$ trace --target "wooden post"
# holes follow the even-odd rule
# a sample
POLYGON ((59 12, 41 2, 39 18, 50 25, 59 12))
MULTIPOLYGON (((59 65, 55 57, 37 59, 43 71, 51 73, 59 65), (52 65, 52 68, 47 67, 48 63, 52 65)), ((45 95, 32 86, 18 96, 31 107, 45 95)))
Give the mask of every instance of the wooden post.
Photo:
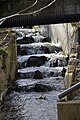
POLYGON ((57 103, 58 113, 58 120, 80 120, 80 100, 76 101, 77 100, 73 101, 61 102, 59 102, 57 103))

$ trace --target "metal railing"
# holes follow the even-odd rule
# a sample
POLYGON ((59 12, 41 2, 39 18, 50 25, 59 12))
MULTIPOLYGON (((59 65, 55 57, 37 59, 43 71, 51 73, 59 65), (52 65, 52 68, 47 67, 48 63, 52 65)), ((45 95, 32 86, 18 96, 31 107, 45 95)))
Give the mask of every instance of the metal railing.
POLYGON ((69 88, 63 91, 63 92, 58 95, 59 99, 60 99, 66 96, 72 92, 80 88, 80 82, 77 83, 69 88))

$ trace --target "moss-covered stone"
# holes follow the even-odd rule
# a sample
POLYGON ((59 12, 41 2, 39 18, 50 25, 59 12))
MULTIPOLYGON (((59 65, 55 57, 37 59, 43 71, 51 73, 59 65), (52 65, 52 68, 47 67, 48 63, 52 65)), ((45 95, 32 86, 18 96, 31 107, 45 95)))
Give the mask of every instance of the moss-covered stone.
POLYGON ((73 22, 75 23, 71 23, 72 27, 79 28, 80 26, 80 22, 73 22))
POLYGON ((17 55, 16 52, 17 54, 16 47, 16 43, 15 34, 13 31, 12 33, 10 29, 6 30, 8 29, 4 30, 6 29, 2 30, 2 32, 0 29, 0 97, 1 95, 1 94, 5 92, 5 91, 11 83, 15 80, 16 72, 17 55))

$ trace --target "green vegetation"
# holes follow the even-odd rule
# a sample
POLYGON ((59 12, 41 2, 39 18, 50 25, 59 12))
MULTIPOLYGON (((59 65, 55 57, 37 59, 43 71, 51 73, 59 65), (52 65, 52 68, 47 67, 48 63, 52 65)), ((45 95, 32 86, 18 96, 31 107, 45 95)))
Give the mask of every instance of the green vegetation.
POLYGON ((6 51, 5 50, 1 48, 0 51, 0 55, 6 55, 6 51))
POLYGON ((72 27, 79 28, 80 26, 80 22, 73 22, 75 23, 71 23, 72 27))

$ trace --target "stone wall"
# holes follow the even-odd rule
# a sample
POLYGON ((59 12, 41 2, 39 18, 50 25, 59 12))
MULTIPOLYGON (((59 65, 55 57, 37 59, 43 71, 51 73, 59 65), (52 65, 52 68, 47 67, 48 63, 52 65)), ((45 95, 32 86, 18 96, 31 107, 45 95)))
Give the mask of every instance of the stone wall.
POLYGON ((16 65, 17 61, 16 63, 17 58, 16 49, 15 33, 13 32, 10 31, 12 30, 0 30, 0 100, 2 97, 2 95, 7 89, 15 79, 16 73, 16 65))
MULTIPOLYGON (((75 91, 69 93, 68 95, 61 99, 57 102, 58 120, 79 120, 80 118, 80 89, 78 89, 74 90, 75 91)), ((71 53, 70 53, 68 65, 64 80, 64 84, 66 89, 69 88, 74 85, 78 83, 79 81, 80 83, 80 54, 79 50, 80 51, 79 36, 80 32, 79 30, 80 28, 77 28, 75 34, 75 39, 73 48, 71 49, 71 53)))

